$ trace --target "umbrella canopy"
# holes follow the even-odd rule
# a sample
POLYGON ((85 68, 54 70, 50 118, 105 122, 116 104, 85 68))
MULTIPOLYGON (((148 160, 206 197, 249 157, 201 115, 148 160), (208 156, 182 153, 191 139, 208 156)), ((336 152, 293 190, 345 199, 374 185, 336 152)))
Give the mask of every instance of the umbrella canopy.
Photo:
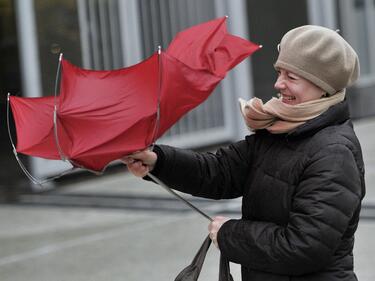
POLYGON ((251 42, 227 33, 225 16, 187 29, 178 34, 165 52, 157 52, 147 59, 130 67, 107 71, 98 71, 79 68, 62 58, 62 71, 59 97, 28 98, 9 97, 16 126, 17 140, 16 152, 48 159, 61 159, 62 155, 75 166, 95 171, 101 171, 112 161, 149 146, 185 114, 205 100, 225 76, 228 71, 261 47, 251 42), (54 123, 54 109, 56 105, 56 119, 54 123))

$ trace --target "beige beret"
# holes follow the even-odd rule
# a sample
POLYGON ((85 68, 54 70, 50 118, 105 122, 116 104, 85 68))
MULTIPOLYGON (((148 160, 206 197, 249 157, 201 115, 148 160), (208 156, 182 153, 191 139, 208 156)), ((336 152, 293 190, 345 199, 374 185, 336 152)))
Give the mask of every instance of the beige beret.
POLYGON ((351 46, 336 32, 330 29, 324 27, 311 25, 306 25, 291 30, 284 35, 279 46, 279 55, 274 68, 282 68, 290 71, 310 81, 324 90, 331 95, 353 84, 359 78, 359 62, 357 54, 351 46))

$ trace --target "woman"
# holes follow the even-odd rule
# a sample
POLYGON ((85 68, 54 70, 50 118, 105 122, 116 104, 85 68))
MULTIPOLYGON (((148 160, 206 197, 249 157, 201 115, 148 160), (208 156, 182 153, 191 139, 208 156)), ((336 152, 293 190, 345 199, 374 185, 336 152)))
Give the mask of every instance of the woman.
POLYGON ((364 167, 360 145, 352 127, 345 95, 345 88, 355 82, 359 75, 359 66, 357 54, 345 40, 335 32, 323 27, 309 25, 296 28, 285 34, 279 46, 279 56, 274 66, 279 74, 274 88, 281 94, 278 99, 274 98, 265 104, 255 98, 247 102, 241 101, 241 111, 249 128, 256 132, 241 141, 213 153, 200 153, 164 146, 155 146, 154 151, 143 151, 123 159, 131 172, 142 177, 150 172, 175 189, 197 196, 217 199, 242 197, 242 218, 236 220, 217 216, 209 226, 210 237, 224 255, 231 261, 242 265, 242 279, 255 281, 276 280, 342 280, 357 280, 353 267, 353 254, 354 234, 357 228, 362 199, 365 193, 364 176, 364 167))

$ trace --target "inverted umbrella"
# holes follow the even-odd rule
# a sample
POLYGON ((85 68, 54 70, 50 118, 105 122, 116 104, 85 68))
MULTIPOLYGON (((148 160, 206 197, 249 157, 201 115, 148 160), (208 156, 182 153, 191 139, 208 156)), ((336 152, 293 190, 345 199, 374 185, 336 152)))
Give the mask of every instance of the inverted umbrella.
POLYGON ((236 36, 226 33, 226 16, 186 29, 178 34, 165 52, 160 50, 147 59, 130 67, 107 71, 88 70, 73 65, 65 59, 61 59, 62 70, 59 97, 30 98, 9 97, 16 126, 17 138, 16 152, 48 159, 60 159, 67 160, 75 167, 80 167, 96 172, 101 172, 112 161, 149 146, 185 114, 205 100, 224 77, 227 72, 246 57, 258 50, 260 46, 236 36))
MULTIPOLYGON (((186 113, 204 101, 212 92, 228 71, 248 56, 260 48, 259 45, 227 33, 225 16, 187 29, 178 34, 165 52, 160 50, 147 59, 131 67, 108 71, 98 71, 83 69, 73 65, 60 56, 62 70, 59 96, 35 98, 7 97, 11 105, 17 133, 17 147, 12 143, 15 156, 19 153, 43 158, 69 161, 73 166, 101 173, 109 163, 126 155, 150 146, 186 113)), ((192 263, 180 273, 176 280, 196 280, 199 275, 205 255, 211 243, 208 236, 192 263)), ((220 280, 232 280, 229 271, 229 265, 224 256, 220 259, 220 280)), ((173 191, 150 173, 151 178, 208 219, 212 219, 173 191)), ((34 182, 38 182, 19 161, 23 170, 34 182)))

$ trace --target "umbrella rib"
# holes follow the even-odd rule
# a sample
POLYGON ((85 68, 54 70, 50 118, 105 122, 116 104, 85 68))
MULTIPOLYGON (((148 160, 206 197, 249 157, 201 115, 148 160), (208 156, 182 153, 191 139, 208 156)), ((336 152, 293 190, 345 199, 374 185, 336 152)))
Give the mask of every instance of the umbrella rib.
POLYGON ((27 177, 35 184, 40 184, 38 180, 34 177, 31 174, 27 169, 19 158, 18 155, 11 133, 10 129, 10 125, 9 114, 10 110, 9 106, 10 102, 10 93, 8 93, 7 98, 7 126, 9 138, 12 146, 13 152, 18 163, 20 167, 27 177))
POLYGON ((53 122, 54 128, 54 135, 56 146, 58 150, 61 160, 65 162, 68 161, 69 161, 63 152, 59 142, 57 128, 57 86, 59 78, 61 63, 63 54, 61 53, 60 52, 59 58, 56 75, 55 83, 54 102, 53 122))
MULTIPOLYGON (((160 100, 161 96, 162 78, 162 57, 161 46, 158 46, 158 59, 159 73, 158 77, 159 81, 158 85, 157 106, 157 111, 156 122, 154 130, 154 134, 151 147, 153 147, 156 139, 159 128, 160 116, 160 100)), ((148 172, 148 176, 157 183, 168 192, 174 196, 179 200, 184 203, 192 209, 210 221, 213 221, 213 219, 194 205, 185 199, 175 192, 168 186, 155 176, 148 172)))
POLYGON ((159 129, 160 125, 160 104, 161 100, 162 80, 162 72, 163 68, 162 59, 162 53, 161 46, 158 46, 158 81, 157 104, 156 119, 155 126, 152 139, 152 143, 155 143, 159 129))
POLYGON ((33 176, 28 170, 19 157, 11 134, 10 127, 10 122, 9 118, 10 110, 9 106, 10 100, 10 93, 8 93, 7 100, 7 126, 9 138, 12 146, 13 152, 14 155, 21 169, 24 173, 29 179, 32 182, 36 185, 39 185, 42 189, 44 183, 51 181, 67 174, 71 173, 71 172, 76 169, 73 167, 67 170, 66 170, 55 176, 46 178, 41 180, 33 176))

